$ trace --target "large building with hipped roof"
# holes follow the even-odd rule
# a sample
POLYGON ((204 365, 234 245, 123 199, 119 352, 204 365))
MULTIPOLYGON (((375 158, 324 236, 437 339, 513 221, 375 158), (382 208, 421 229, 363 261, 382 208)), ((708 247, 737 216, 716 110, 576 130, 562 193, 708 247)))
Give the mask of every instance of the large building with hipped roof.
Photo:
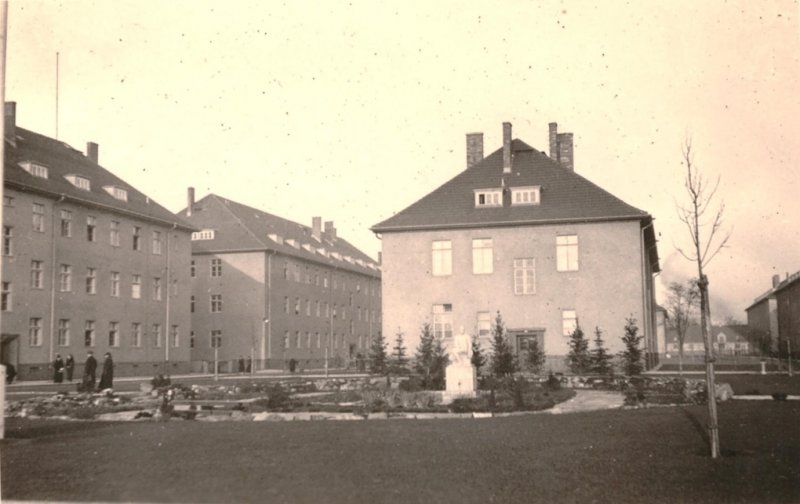
POLYGON ((195 201, 194 188, 189 188, 187 208, 178 215, 199 229, 192 236, 191 280, 192 286, 192 360, 196 371, 213 370, 215 360, 223 372, 238 371, 240 359, 252 362, 253 369, 286 369, 292 361, 302 369, 329 367, 356 367, 365 362, 371 342, 380 330, 381 318, 380 266, 375 261, 339 235, 333 223, 317 217, 307 226, 213 194, 195 201))
POLYGON ((503 123, 503 146, 484 158, 482 133, 467 134, 467 168, 416 202, 371 228, 382 240, 382 269, 384 313, 383 332, 390 341, 397 332, 403 333, 409 349, 417 346, 421 327, 426 323, 447 342, 460 330, 477 337, 485 349, 489 347, 494 319, 500 311, 515 351, 522 355, 534 339, 547 355, 547 369, 561 370, 568 350, 568 336, 579 323, 589 339, 597 326, 602 330, 606 345, 613 353, 623 349, 621 338, 627 317, 635 318, 652 363, 657 352, 653 276, 660 270, 652 217, 604 190, 574 171, 572 133, 559 133, 555 122, 550 124, 549 155, 512 136, 512 124, 503 123))
POLYGON ((5 104, 5 154, 3 220, 2 313, 1 361, 15 366, 19 380, 51 379, 50 365, 57 356, 73 355, 76 361, 75 378, 80 378, 87 351, 92 350, 99 359, 106 352, 113 354, 116 375, 149 375, 189 371, 189 271, 191 226, 99 164, 97 143, 88 143, 86 154, 63 142, 16 126, 16 103, 5 104))

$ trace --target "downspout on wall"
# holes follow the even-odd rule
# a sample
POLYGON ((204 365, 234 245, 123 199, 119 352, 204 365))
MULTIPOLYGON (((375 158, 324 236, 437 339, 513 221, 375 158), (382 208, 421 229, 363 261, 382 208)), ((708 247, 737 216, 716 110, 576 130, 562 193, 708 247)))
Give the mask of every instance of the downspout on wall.
POLYGON ((53 205, 51 224, 51 263, 50 267, 51 271, 50 304, 49 337, 49 357, 48 366, 54 361, 54 330, 55 326, 54 321, 55 312, 56 282, 56 269, 57 259, 56 255, 57 251, 56 243, 56 219, 57 205, 65 200, 65 195, 62 194, 58 200, 53 205))

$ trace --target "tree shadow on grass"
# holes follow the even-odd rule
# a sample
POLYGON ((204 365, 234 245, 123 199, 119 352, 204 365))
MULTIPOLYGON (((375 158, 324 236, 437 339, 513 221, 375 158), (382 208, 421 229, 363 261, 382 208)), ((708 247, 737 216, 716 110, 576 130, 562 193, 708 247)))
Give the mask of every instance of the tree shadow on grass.
POLYGON ((693 426, 702 439, 707 451, 710 450, 710 437, 707 428, 707 426, 702 423, 701 420, 685 407, 681 407, 680 410, 693 426))

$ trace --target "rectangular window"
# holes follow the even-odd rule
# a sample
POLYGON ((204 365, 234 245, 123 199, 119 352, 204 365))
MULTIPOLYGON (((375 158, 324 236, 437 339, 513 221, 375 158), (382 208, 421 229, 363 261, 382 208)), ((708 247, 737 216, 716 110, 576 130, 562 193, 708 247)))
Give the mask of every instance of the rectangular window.
POLYGON ((222 330, 211 330, 211 338, 210 342, 211 344, 211 348, 222 348, 222 330))
POLYGON ((3 226, 3 235, 2 254, 5 256, 11 256, 13 252, 12 241, 13 232, 12 227, 8 226, 3 226))
POLYGON ((493 239, 473 239, 472 242, 473 268, 473 274, 491 274, 493 271, 493 239))
POLYGON ((284 312, 288 314, 289 312, 290 314, 290 301, 288 296, 285 296, 284 299, 284 312))
POLYGON ((37 260, 31 260, 31 288, 36 289, 43 289, 43 261, 37 260))
POLYGON ((316 346, 317 348, 321 348, 321 334, 318 332, 316 332, 316 346))
POLYGON ((13 203, 14 198, 9 196, 3 196, 3 205, 6 207, 12 207, 14 206, 13 203))
POLYGON ((538 205, 539 203, 540 188, 537 186, 533 186, 527 187, 512 188, 512 205, 516 206, 521 205, 538 205))
POLYGON ((135 322, 131 324, 131 342, 132 346, 137 348, 142 346, 142 334, 141 323, 135 322))
POLYGON ((192 295, 190 298, 190 313, 194 313, 195 311, 195 296, 192 295))
POLYGON ((306 332, 306 347, 310 349, 312 346, 312 337, 310 332, 306 332))
POLYGON ((161 300, 162 296, 162 288, 161 279, 158 277, 153 277, 153 283, 152 300, 161 300))
POLYGON ((67 210, 61 210, 60 213, 61 221, 60 231, 62 237, 72 237, 72 212, 67 210))
POLYGON ((319 301, 317 300, 315 303, 315 315, 318 317, 320 317, 321 313, 321 306, 319 301))
POLYGON ((85 320, 84 341, 84 346, 89 347, 93 347, 95 344, 95 321, 91 320, 85 320))
POLYGON ((299 297, 295 299, 295 303, 294 310, 295 315, 299 315, 300 314, 301 304, 300 298, 299 297))
POLYGON ((565 336, 570 336, 574 332, 577 327, 578 323, 577 314, 575 310, 562 310, 562 334, 565 336))
POLYGON ((196 276, 196 265, 195 260, 191 260, 190 267, 190 274, 191 278, 195 278, 196 276))
POLYGON ((177 325, 173 325, 171 326, 170 335, 170 343, 173 348, 177 348, 179 345, 179 326, 177 325))
POLYGON ((109 347, 118 347, 120 343, 119 332, 119 322, 112 321, 109 322, 108 343, 109 347))
POLYGON ((217 313, 222 312, 222 294, 211 294, 210 301, 210 309, 211 313, 217 313))
POLYGON ((432 241, 432 272, 433 276, 446 276, 452 274, 452 242, 449 240, 432 241))
POLYGON ((37 203, 33 203, 32 226, 33 230, 39 232, 44 232, 45 228, 45 208, 44 204, 37 203))
POLYGON ((161 332, 161 324, 152 324, 152 335, 153 347, 160 348, 162 343, 161 342, 162 335, 161 332))
POLYGON ((117 247, 120 246, 120 222, 116 221, 110 221, 110 244, 117 247))
POLYGON ((152 253, 156 255, 162 255, 162 239, 160 231, 152 231, 152 253))
POLYGON ((92 216, 87 216, 87 225, 86 229, 87 233, 87 241, 92 242, 96 241, 96 217, 92 216))
POLYGON ((42 345, 42 318, 29 318, 29 346, 37 347, 42 345))
POLYGON ((486 337, 490 335, 492 323, 491 316, 490 312, 477 312, 477 321, 478 337, 486 337))
POLYGON ((70 323, 69 319, 58 319, 57 336, 57 346, 69 346, 70 332, 70 323))
POLYGON ((211 261, 211 277, 222 277, 222 263, 221 259, 217 258, 213 258, 211 261))
POLYGON ((296 348, 301 348, 301 333, 300 331, 296 331, 295 335, 296 337, 296 348))
POLYGON ((141 299, 141 275, 135 274, 132 275, 131 292, 131 297, 134 299, 141 299))
POLYGON ((11 311, 12 307, 12 295, 11 282, 2 281, 2 292, 0 295, 0 311, 6 312, 11 311))
POLYGON ((96 294, 96 281, 97 283, 96 269, 88 266, 86 274, 86 279, 85 287, 86 293, 92 295, 96 294))
POLYGON ((452 337, 453 316, 452 309, 452 304, 435 304, 433 307, 433 325, 434 335, 437 337, 448 338, 452 337))
POLYGON ((190 348, 195 348, 195 335, 194 331, 190 331, 190 348))
POLYGON ((62 292, 71 292, 71 265, 61 264, 59 271, 59 290, 62 292))
POLYGON ((579 262, 578 259, 578 239, 577 235, 567 235, 563 236, 557 236, 557 271, 577 271, 579 262))
POLYGON ((137 226, 133 226, 132 245, 132 249, 136 251, 141 251, 141 228, 137 226))
POLYGON ((310 316, 311 314, 311 304, 310 300, 306 299, 305 304, 305 308, 306 308, 305 312, 306 316, 310 316))
POLYGON ((520 258, 518 259, 514 259, 514 293, 520 295, 535 294, 535 260, 532 258, 520 258))
POLYGON ((475 203, 475 207, 493 207, 502 206, 502 189, 486 189, 482 190, 474 190, 475 203))
POLYGON ((324 315, 326 318, 329 317, 330 313, 329 312, 329 304, 326 302, 325 301, 324 308, 324 315))
POLYGON ((113 297, 119 297, 120 293, 120 276, 119 272, 110 272, 110 295, 113 297))

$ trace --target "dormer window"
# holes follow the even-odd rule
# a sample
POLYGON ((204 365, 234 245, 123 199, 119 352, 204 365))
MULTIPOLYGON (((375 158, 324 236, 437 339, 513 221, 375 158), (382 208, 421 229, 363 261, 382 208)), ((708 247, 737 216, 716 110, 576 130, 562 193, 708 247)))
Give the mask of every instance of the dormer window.
POLYGON ((310 253, 314 254, 316 249, 310 245, 308 244, 303 244, 302 247, 305 250, 310 253))
POLYGON ((540 186, 530 186, 528 187, 524 187, 512 188, 512 205, 516 206, 519 205, 538 205, 540 202, 540 186))
POLYGON ((342 260, 342 255, 336 252, 331 252, 330 256, 331 255, 334 258, 340 261, 342 260))
POLYGON ((116 186, 104 186, 104 190, 113 197, 121 201, 128 201, 128 194, 126 189, 116 186))
POLYGON ((268 238, 274 242, 279 244, 283 244, 283 238, 277 234, 271 233, 269 235, 268 233, 268 238))
POLYGON ((71 184, 80 189, 84 190, 89 191, 91 187, 90 185, 90 181, 87 177, 71 174, 64 176, 71 184))
POLYGON ((493 207, 502 206, 502 189, 482 189, 474 191, 475 199, 475 208, 484 207, 493 207))
POLYGON ((284 241, 286 242, 285 243, 291 246, 296 249, 300 249, 300 245, 296 240, 292 239, 288 239, 284 241))
POLYGON ((191 238, 192 241, 196 241, 213 240, 215 237, 215 230, 211 229, 203 229, 203 230, 192 233, 191 238))
POLYGON ((47 167, 30 161, 24 161, 19 163, 19 166, 32 175, 39 178, 48 179, 48 174, 49 172, 47 167))

